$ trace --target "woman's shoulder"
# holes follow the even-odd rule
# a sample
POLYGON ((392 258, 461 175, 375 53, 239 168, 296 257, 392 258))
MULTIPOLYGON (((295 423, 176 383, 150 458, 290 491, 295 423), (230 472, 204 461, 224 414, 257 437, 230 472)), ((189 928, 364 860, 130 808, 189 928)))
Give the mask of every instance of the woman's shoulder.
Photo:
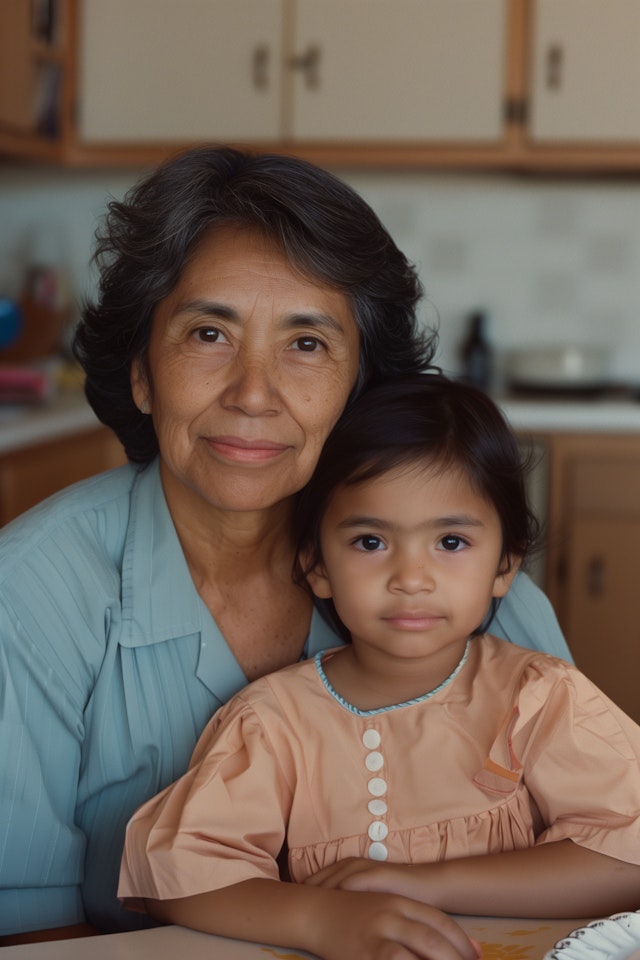
POLYGON ((516 645, 554 655, 572 663, 572 657, 552 606, 545 594, 526 573, 518 573, 514 579, 511 588, 501 601, 489 627, 491 633, 503 638, 516 645))
POLYGON ((96 475, 66 488, 41 502, 6 525, 0 532, 0 582, 17 571, 21 563, 38 564, 38 558, 55 551, 68 562, 74 554, 79 564, 87 563, 96 552, 117 551, 126 531, 129 514, 131 492, 139 472, 133 465, 127 465, 96 475))

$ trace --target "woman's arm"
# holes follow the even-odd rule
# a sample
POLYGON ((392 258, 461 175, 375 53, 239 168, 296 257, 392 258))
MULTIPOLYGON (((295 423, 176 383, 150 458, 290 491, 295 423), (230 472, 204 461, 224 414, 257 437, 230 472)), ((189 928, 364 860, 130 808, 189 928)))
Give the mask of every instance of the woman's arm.
POLYGON ((395 960, 413 960, 418 957, 433 960, 477 960, 477 951, 467 937, 452 919, 430 906, 396 894, 357 892, 306 886, 259 878, 240 882, 215 891, 173 900, 145 900, 147 911, 157 919, 224 936, 309 951, 326 960, 376 960, 393 956, 395 960))
POLYGON ((339 862, 314 875, 306 883, 332 889, 392 892, 417 899, 452 913, 480 915, 539 917, 592 917, 640 907, 640 866, 618 860, 579 845, 570 840, 560 840, 521 850, 445 861, 439 863, 410 865, 378 863, 356 858, 339 862))

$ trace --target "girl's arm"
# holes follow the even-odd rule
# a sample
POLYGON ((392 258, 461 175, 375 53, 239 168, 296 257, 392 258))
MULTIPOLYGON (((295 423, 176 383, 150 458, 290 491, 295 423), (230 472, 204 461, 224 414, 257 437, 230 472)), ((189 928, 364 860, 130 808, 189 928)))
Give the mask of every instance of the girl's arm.
POLYGON ((413 960, 418 957, 433 960, 477 960, 478 954, 471 942, 453 920, 431 906, 393 893, 357 892, 301 885, 260 878, 240 882, 218 890, 174 900, 145 900, 147 911, 157 919, 219 935, 309 951, 326 960, 378 960, 393 956, 395 960, 413 960))
POLYGON ((640 907, 640 866, 612 858, 565 839, 521 850, 458 859, 429 864, 408 865, 379 863, 357 858, 341 861, 312 876, 306 883, 332 889, 360 891, 386 891, 417 899, 446 911, 460 914, 531 917, 595 917, 640 907))

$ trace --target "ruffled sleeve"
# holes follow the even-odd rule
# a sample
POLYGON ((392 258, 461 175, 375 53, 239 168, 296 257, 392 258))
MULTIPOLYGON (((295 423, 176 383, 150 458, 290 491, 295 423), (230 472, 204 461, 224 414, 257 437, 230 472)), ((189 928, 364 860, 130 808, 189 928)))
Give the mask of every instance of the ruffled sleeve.
POLYGON ((253 710, 238 697, 217 713, 201 737, 187 773, 139 809, 128 824, 118 894, 130 909, 140 908, 139 898, 169 899, 188 896, 212 890, 255 877, 278 879, 279 875, 276 859, 284 843, 286 818, 291 805, 290 777, 278 761, 268 736, 253 710))
POLYGON ((544 828, 536 838, 539 843, 570 839, 593 850, 626 862, 640 864, 640 728, 586 678, 572 667, 557 664, 550 677, 543 669, 537 677, 535 664, 531 666, 518 705, 518 716, 511 729, 508 748, 513 760, 520 761, 525 784, 539 810, 544 828))

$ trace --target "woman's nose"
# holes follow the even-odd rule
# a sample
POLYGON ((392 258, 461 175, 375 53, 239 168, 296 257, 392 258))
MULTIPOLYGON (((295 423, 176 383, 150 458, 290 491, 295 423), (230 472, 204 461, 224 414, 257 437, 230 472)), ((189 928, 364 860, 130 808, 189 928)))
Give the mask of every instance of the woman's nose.
POLYGON ((255 357, 238 357, 230 371, 229 379, 222 396, 222 402, 224 406, 238 409, 250 416, 267 415, 277 413, 280 408, 280 403, 273 366, 265 357, 253 356, 255 357))

